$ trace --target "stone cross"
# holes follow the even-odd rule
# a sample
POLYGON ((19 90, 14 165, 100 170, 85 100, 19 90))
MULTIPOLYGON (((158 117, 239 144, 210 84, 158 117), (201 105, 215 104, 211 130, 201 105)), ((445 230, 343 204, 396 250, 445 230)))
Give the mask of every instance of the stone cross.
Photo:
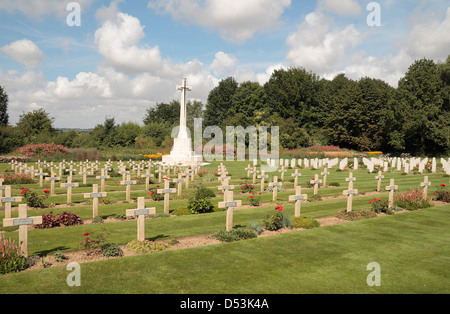
POLYGON ((300 172, 299 174, 299 170, 297 169, 296 169, 294 174, 290 175, 293 177, 294 177, 294 189, 296 190, 298 186, 298 178, 303 175, 300 172))
POLYGON ((38 225, 43 223, 42 216, 27 218, 27 205, 22 203, 19 207, 19 218, 9 218, 3 220, 3 226, 8 227, 19 226, 19 244, 20 254, 25 257, 28 257, 28 225, 38 225))
POLYGON ((384 176, 383 174, 382 176, 382 171, 379 171, 378 174, 379 175, 374 178, 378 180, 377 187, 377 192, 381 192, 381 187, 382 179, 386 178, 384 176))
POLYGON ((302 189, 299 185, 297 188, 296 186, 296 195, 289 196, 289 201, 295 201, 295 217, 300 217, 301 213, 301 205, 302 201, 306 201, 307 200, 307 196, 306 194, 302 194, 302 189))
POLYGON ((67 179, 67 183, 64 183, 60 184, 60 187, 63 188, 67 188, 67 204, 73 203, 72 202, 72 188, 75 187, 79 187, 79 184, 77 183, 72 183, 72 178, 70 175, 67 179))
POLYGON ((150 179, 154 177, 154 175, 152 174, 150 174, 150 170, 148 169, 146 170, 146 174, 140 176, 145 178, 146 190, 149 190, 150 179))
POLYGON ((83 177, 83 184, 86 185, 88 172, 87 171, 86 166, 85 168, 84 166, 82 171, 80 171, 80 173, 83 177))
POLYGON ((394 193, 398 188, 397 184, 396 186, 395 184, 395 180, 393 179, 390 180, 390 185, 385 188, 387 192, 388 190, 389 192, 389 204, 388 204, 390 209, 393 208, 394 200, 394 193))
POLYGON ((47 174, 49 173, 44 173, 41 168, 39 168, 39 172, 36 174, 40 177, 39 182, 40 187, 43 188, 44 186, 44 177, 49 175, 47 174))
POLYGON ((181 104, 180 113, 180 129, 178 137, 180 139, 188 138, 187 127, 187 115, 186 96, 186 92, 188 91, 192 91, 192 87, 187 86, 187 79, 183 77, 182 81, 182 85, 181 86, 177 86, 177 90, 181 90, 181 101, 180 106, 181 104))
POLYGON ((182 174, 180 172, 178 175, 178 178, 173 180, 173 182, 177 184, 177 196, 181 196, 182 190, 182 183, 186 180, 182 178, 182 174))
POLYGON ((58 164, 60 165, 55 168, 58 169, 59 173, 59 177, 62 177, 62 172, 63 168, 65 171, 65 167, 61 164, 63 163, 61 162, 58 164))
POLYGON ((127 202, 131 202, 131 185, 133 185, 137 184, 137 181, 132 181, 130 175, 127 175, 127 180, 125 181, 121 181, 120 184, 122 185, 126 185, 126 200, 127 202))
POLYGON ((138 217, 137 220, 137 240, 141 242, 145 241, 145 216, 148 215, 156 215, 156 208, 145 208, 145 198, 140 196, 137 200, 138 205, 137 209, 131 209, 126 211, 126 216, 129 217, 138 217))
POLYGON ((23 198, 24 197, 12 197, 11 194, 11 186, 6 186, 4 187, 5 193, 5 197, 1 198, 1 203, 5 203, 5 218, 7 219, 11 218, 11 213, 12 203, 22 202, 23 198))
POLYGON ((101 174, 100 176, 96 176, 96 179, 100 179, 101 181, 101 192, 105 192, 105 180, 110 178, 110 176, 106 174, 106 170, 104 169, 101 170, 101 174))
POLYGON ((169 180, 165 180, 164 185, 164 189, 158 189, 157 192, 159 194, 164 194, 164 213, 169 214, 170 212, 169 206, 170 198, 170 194, 175 193, 178 191, 175 189, 171 189, 169 180))
POLYGON ((267 179, 270 177, 264 173, 266 172, 262 170, 261 175, 258 176, 258 179, 261 179, 261 184, 260 191, 261 193, 264 192, 265 188, 265 179, 267 179))
POLYGON ((159 169, 154 172, 157 173, 158 173, 158 182, 161 183, 162 181, 162 174, 164 171, 160 165, 159 168, 159 169))
POLYGON ((323 183, 321 182, 323 181, 319 179, 319 175, 317 174, 316 174, 314 179, 309 182, 312 184, 314 184, 314 195, 317 195, 318 194, 319 184, 323 183))
POLYGON ((186 176, 185 184, 185 188, 188 189, 189 189, 189 186, 190 178, 193 178, 194 175, 192 175, 194 174, 188 171, 187 170, 184 174, 185 178, 186 176))
POLYGON ((4 185, 3 187, 4 178, 0 178, 0 208, 2 208, 2 204, 1 199, 3 196, 3 189, 4 191, 6 187, 4 185))
POLYGON ((249 179, 250 175, 250 171, 252 170, 252 167, 250 165, 250 163, 247 168, 244 169, 247 171, 247 176, 249 179))
POLYGON ((48 181, 50 181, 51 185, 50 186, 50 193, 52 196, 56 195, 55 192, 55 183, 56 181, 60 181, 62 179, 59 177, 55 177, 53 171, 53 169, 51 169, 51 176, 46 178, 45 180, 48 181))
POLYGON ((73 173, 76 172, 76 169, 75 169, 71 167, 69 169, 65 169, 66 172, 70 172, 69 173, 70 178, 73 178, 73 173))
POLYGON ((323 186, 326 187, 327 187, 327 176, 330 175, 330 172, 328 172, 328 168, 326 168, 323 170, 325 171, 320 174, 323 176, 323 186))
POLYGON ((282 166, 282 169, 277 172, 280 172, 281 174, 281 181, 284 182, 284 173, 288 172, 287 171, 285 168, 285 166, 282 166))
POLYGON ((273 187, 273 202, 276 202, 277 198, 278 187, 280 187, 284 184, 282 182, 278 182, 278 177, 276 176, 274 177, 274 181, 273 183, 269 183, 269 187, 273 187))
POLYGON ((230 190, 232 190, 236 187, 232 185, 229 185, 229 180, 227 179, 223 181, 223 185, 218 187, 218 189, 222 191, 224 194, 224 202, 225 200, 225 193, 230 190))
POLYGON ((348 190, 344 190, 343 195, 347 196, 347 212, 351 212, 352 210, 352 201, 353 195, 357 195, 358 194, 358 190, 353 188, 353 182, 357 180, 353 176, 353 172, 352 174, 350 171, 349 176, 346 180, 348 183, 348 190))
POLYGON ((93 218, 97 217, 98 215, 98 210, 99 198, 103 198, 107 196, 107 193, 103 192, 99 193, 98 190, 98 185, 96 184, 94 184, 92 193, 86 193, 84 194, 84 198, 86 199, 90 198, 93 199, 93 218))
POLYGON ((257 184, 256 183, 257 174, 260 172, 257 170, 256 171, 256 167, 253 167, 253 171, 251 172, 253 175, 253 185, 257 184))
POLYGON ((424 177, 424 182, 421 183, 420 186, 423 187, 423 195, 424 199, 428 199, 428 187, 431 186, 431 182, 429 182, 429 177, 427 176, 424 177))
POLYGON ((242 206, 242 201, 235 201, 234 198, 234 192, 229 190, 225 192, 225 201, 223 202, 219 202, 218 207, 221 208, 226 208, 227 210, 226 223, 226 231, 228 231, 232 230, 233 222, 233 216, 234 208, 240 206, 242 206))

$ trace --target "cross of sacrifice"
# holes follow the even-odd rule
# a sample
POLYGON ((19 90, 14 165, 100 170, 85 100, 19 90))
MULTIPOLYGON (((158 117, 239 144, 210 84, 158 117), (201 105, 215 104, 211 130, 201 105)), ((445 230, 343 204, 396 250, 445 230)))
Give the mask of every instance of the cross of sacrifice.
POLYGON ((46 178, 45 180, 48 181, 50 181, 51 185, 50 186, 50 193, 52 196, 56 195, 55 192, 55 182, 61 180, 61 177, 57 177, 54 175, 53 168, 51 168, 51 176, 46 178))
POLYGON ((20 254, 25 257, 28 257, 28 225, 35 225, 42 224, 43 222, 42 216, 27 218, 27 204, 19 204, 19 218, 9 218, 3 220, 3 226, 8 227, 19 226, 19 244, 20 254))
POLYGON ((158 189, 157 192, 159 194, 164 194, 164 213, 169 214, 170 212, 169 206, 170 198, 170 194, 175 193, 178 191, 175 189, 171 189, 169 180, 165 180, 164 185, 164 189, 158 189))
POLYGON ((0 203, 5 203, 5 218, 9 219, 10 217, 11 219, 11 213, 12 203, 15 203, 22 202, 23 198, 24 197, 12 197, 11 194, 11 186, 6 186, 4 187, 5 193, 5 197, 4 197, 0 199, 1 201, 0 203))
POLYGON ((154 177, 154 175, 152 174, 150 174, 150 169, 147 169, 146 172, 147 173, 140 176, 144 178, 145 178, 146 190, 149 190, 150 180, 150 179, 154 177))
POLYGON ((293 177, 294 177, 294 189, 296 190, 298 186, 298 178, 303 175, 300 172, 299 174, 299 170, 297 169, 296 169, 294 174, 290 175, 293 177))
POLYGON ((126 211, 126 216, 129 217, 138 217, 137 220, 137 240, 141 242, 145 241, 145 216, 148 215, 156 215, 156 208, 145 208, 145 198, 143 197, 139 197, 137 201, 138 204, 137 209, 130 209, 126 211))
POLYGON ((105 169, 101 169, 101 174, 100 176, 96 176, 96 179, 100 179, 101 181, 101 192, 105 192, 105 180, 110 178, 110 176, 106 174, 106 170, 105 169))
POLYGON ((79 184, 77 183, 72 183, 72 178, 73 177, 69 176, 67 178, 67 183, 64 183, 60 184, 60 187, 63 188, 67 188, 67 204, 73 203, 72 202, 72 188, 75 187, 79 187, 79 184))
POLYGON ((278 182, 278 177, 276 176, 274 176, 274 181, 275 182, 269 183, 269 187, 273 187, 273 202, 276 202, 277 198, 278 187, 280 187, 284 184, 282 182, 278 182))
POLYGON ((40 177, 39 182, 40 187, 43 188, 44 186, 44 177, 49 175, 47 174, 49 173, 44 173, 40 167, 39 170, 37 174, 36 175, 40 177))
POLYGON ((192 87, 188 86, 187 85, 187 79, 183 77, 182 81, 182 85, 178 86, 177 85, 177 90, 181 91, 181 98, 180 102, 181 106, 180 111, 180 130, 177 138, 188 138, 187 127, 186 123, 187 119, 187 113, 186 96, 186 92, 188 91, 192 91, 192 87))
POLYGON ((84 194, 84 198, 86 199, 90 198, 93 199, 93 218, 97 217, 98 215, 98 210, 99 198, 103 198, 107 196, 107 193, 103 192, 99 193, 98 190, 98 185, 96 184, 94 184, 92 193, 86 193, 84 194))
POLYGON ((287 171, 285 168, 285 166, 282 166, 281 170, 277 171, 281 173, 281 181, 284 182, 284 175, 287 171))
POLYGON ((352 210, 352 201, 353 195, 357 195, 358 194, 358 190, 353 188, 353 182, 357 179, 353 177, 353 173, 351 173, 350 171, 348 179, 347 177, 346 180, 348 183, 348 190, 344 190, 343 193, 343 195, 347 196, 347 212, 351 212, 352 210))
POLYGON ((296 189, 296 194, 291 196, 289 196, 289 201, 295 201, 295 217, 300 217, 301 213, 301 204, 302 202, 307 200, 307 196, 306 194, 302 194, 302 189, 299 185, 296 189))
POLYGON ((178 178, 173 180, 173 182, 177 184, 177 196, 181 196, 182 190, 182 183, 186 180, 182 178, 182 174, 180 172, 178 175, 178 178))
POLYGON ((382 175, 382 171, 379 171, 377 177, 376 175, 375 179, 378 180, 377 187, 377 192, 381 192, 381 187, 382 179, 386 178, 382 175))
POLYGON ((258 179, 261 179, 261 184, 260 191, 261 193, 264 192, 265 188, 265 179, 267 179, 270 177, 264 173, 266 172, 262 170, 261 175, 258 176, 258 179))
POLYGON ((314 184, 314 195, 317 195, 318 194, 319 184, 323 183, 321 182, 323 181, 319 179, 319 175, 317 174, 316 174, 314 179, 309 182, 312 184, 314 184))
POLYGON ((323 177, 323 186, 326 187, 327 187, 327 176, 330 175, 330 172, 328 172, 328 168, 324 168, 324 172, 321 173, 321 174, 323 177))
POLYGON ((385 188, 387 192, 388 190, 389 192, 389 205, 388 203, 389 208, 392 208, 394 203, 394 193, 398 188, 397 184, 396 186, 395 184, 395 180, 393 179, 390 180, 390 185, 385 188))
POLYGON ((136 185, 137 183, 137 181, 132 181, 130 175, 127 175, 127 180, 125 181, 121 181, 120 184, 122 185, 126 185, 126 200, 127 202, 131 202, 131 185, 136 185))
POLYGON ((242 201, 239 200, 237 201, 234 200, 234 192, 229 190, 227 190, 226 192, 225 190, 224 200, 225 198, 224 202, 219 202, 218 207, 221 208, 225 208, 227 209, 226 222, 226 231, 228 231, 232 230, 233 222, 233 216, 234 208, 240 206, 242 206, 242 201))
POLYGON ((428 199, 428 187, 431 186, 431 182, 429 182, 429 177, 427 176, 424 177, 424 182, 421 183, 420 186, 423 187, 423 197, 426 199, 428 199))

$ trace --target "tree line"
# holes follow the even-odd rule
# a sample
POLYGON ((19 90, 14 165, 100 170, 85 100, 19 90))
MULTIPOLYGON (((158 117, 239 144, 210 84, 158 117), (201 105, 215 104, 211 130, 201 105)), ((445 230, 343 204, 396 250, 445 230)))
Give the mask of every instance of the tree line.
MULTIPOLYGON (((394 154, 406 152, 416 155, 448 156, 450 150, 450 55, 445 62, 422 59, 415 61, 400 80, 397 89, 381 80, 365 77, 355 81, 341 74, 330 81, 302 68, 277 69, 265 85, 248 81, 240 84, 232 77, 225 78, 209 94, 206 105, 199 101, 190 101, 187 106, 189 127, 193 128, 194 118, 203 118, 203 126, 220 126, 225 131, 225 126, 254 126, 279 127, 280 147, 284 149, 294 149, 316 145, 333 145, 360 151, 381 151, 394 154)), ((143 126, 133 122, 116 124, 114 117, 108 117, 87 134, 73 130, 59 133, 53 126, 54 119, 42 109, 22 114, 16 126, 8 125, 8 115, 7 110, 8 96, 0 85, 0 153, 8 153, 19 147, 29 144, 46 143, 61 144, 68 148, 83 147, 95 148, 134 147, 141 149, 167 148, 173 146, 172 131, 179 123, 180 103, 176 100, 169 103, 160 103, 148 109, 143 121, 143 126)))

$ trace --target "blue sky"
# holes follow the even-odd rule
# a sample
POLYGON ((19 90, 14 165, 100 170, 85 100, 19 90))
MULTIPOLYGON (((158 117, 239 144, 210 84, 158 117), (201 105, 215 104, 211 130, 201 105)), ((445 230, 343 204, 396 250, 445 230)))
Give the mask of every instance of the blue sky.
POLYGON ((8 92, 10 123, 15 124, 22 113, 43 107, 55 120, 55 127, 91 128, 100 123, 107 117, 115 117, 118 123, 131 121, 141 123, 147 109, 159 102, 168 102, 179 97, 176 87, 185 76, 194 90, 187 97, 206 102, 207 95, 224 77, 233 76, 240 82, 250 80, 264 84, 276 68, 302 67, 328 79, 342 72, 354 80, 367 76, 384 80, 395 87, 413 61, 422 58, 444 60, 450 53, 450 5, 447 0, 376 1, 380 8, 381 26, 370 27, 367 22, 369 1, 355 0, 278 0, 174 0, 116 1, 82 0, 77 1, 81 8, 81 26, 70 27, 66 22, 68 1, 54 0, 0 0, 0 84, 8 92))

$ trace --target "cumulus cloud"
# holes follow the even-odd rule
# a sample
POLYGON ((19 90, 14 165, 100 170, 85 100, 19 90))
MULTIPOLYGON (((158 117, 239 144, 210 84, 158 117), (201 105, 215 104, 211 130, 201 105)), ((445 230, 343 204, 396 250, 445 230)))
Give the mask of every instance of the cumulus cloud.
POLYGON ((242 43, 253 37, 256 32, 269 32, 280 25, 280 17, 286 8, 291 5, 291 0, 281 0, 277 1, 267 0, 248 0, 234 1, 212 0, 157 0, 149 2, 148 7, 162 14, 170 14, 174 20, 183 21, 187 23, 204 26, 218 31, 225 40, 236 43, 242 43))
POLYGON ((319 10, 323 10, 332 13, 334 13, 340 16, 354 16, 360 14, 362 11, 362 9, 358 2, 354 0, 320 0, 318 3, 319 10))
POLYGON ((343 29, 333 27, 334 20, 320 12, 312 12, 305 17, 305 21, 299 26, 297 32, 293 33, 289 35, 286 42, 289 48, 286 58, 289 63, 293 66, 303 67, 316 73, 321 74, 334 71, 341 66, 341 62, 345 60, 348 49, 356 46, 361 40, 361 34, 352 24, 343 29))
POLYGON ((225 53, 221 51, 220 51, 215 54, 215 58, 210 67, 213 71, 216 76, 220 76, 229 72, 234 69, 237 63, 237 59, 234 55, 225 53))
POLYGON ((43 60, 44 56, 42 52, 36 44, 30 40, 26 39, 22 39, 24 40, 19 40, 12 43, 4 46, 0 48, 0 52, 4 53, 16 61, 23 64, 28 67, 34 67, 43 60))

